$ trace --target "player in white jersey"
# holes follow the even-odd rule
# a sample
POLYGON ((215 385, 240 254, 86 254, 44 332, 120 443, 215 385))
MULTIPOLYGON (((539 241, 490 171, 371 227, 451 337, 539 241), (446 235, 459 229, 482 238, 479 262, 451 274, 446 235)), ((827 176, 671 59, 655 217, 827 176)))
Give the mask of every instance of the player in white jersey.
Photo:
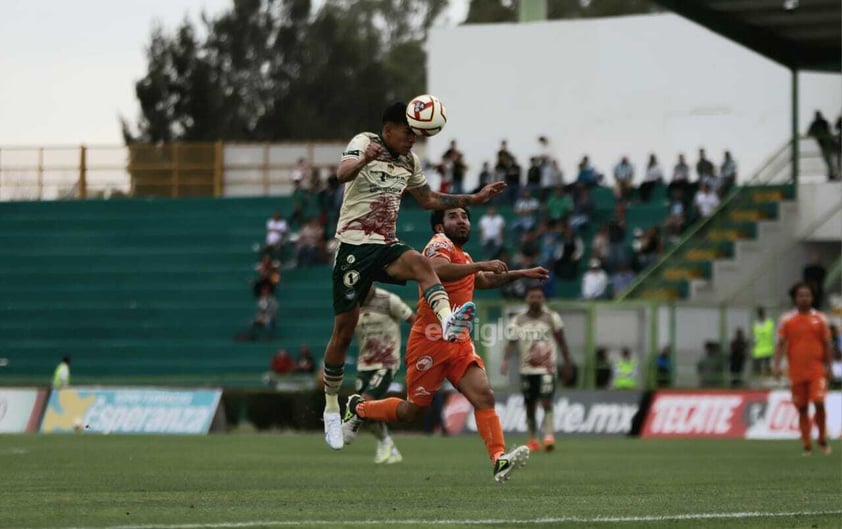
POLYGON ((508 326, 507 335, 509 339, 501 369, 502 374, 506 374, 508 370, 508 356, 518 352, 521 385, 527 417, 527 424, 530 438, 526 446, 533 452, 541 449, 536 418, 536 410, 539 399, 544 410, 543 426, 544 438, 544 449, 549 452, 555 448, 553 406, 556 383, 558 354, 559 350, 563 359, 563 378, 568 381, 572 373, 572 365, 560 315, 545 306, 545 298, 541 285, 534 285, 527 289, 525 300, 529 309, 513 317, 508 326))
POLYGON ((344 446, 338 397, 343 379, 345 356, 356 328, 362 301, 367 294, 373 281, 402 284, 409 280, 418 282, 426 300, 433 309, 442 327, 443 335, 449 340, 455 340, 463 330, 471 328, 475 307, 470 301, 452 309, 449 298, 430 262, 417 251, 397 240, 396 225, 402 195, 406 190, 424 208, 441 210, 485 203, 501 192, 506 184, 500 182, 487 185, 477 193, 466 195, 449 195, 432 191, 424 175, 419 159, 411 150, 416 137, 406 120, 406 105, 395 102, 384 111, 380 135, 367 132, 356 135, 345 149, 336 176, 345 186, 336 235, 339 242, 333 269, 333 301, 335 313, 333 331, 325 351, 323 374, 326 401, 324 413, 325 440, 332 449, 340 449, 344 446))
MULTIPOLYGON (((368 295, 360 306, 360 317, 355 332, 359 350, 357 365, 356 393, 366 400, 376 400, 384 397, 400 367, 401 336, 400 323, 404 321, 412 325, 416 318, 411 308, 395 294, 372 285, 368 295)), ((392 464, 402 461, 402 457, 389 434, 386 423, 373 421, 366 424, 378 440, 375 462, 392 464)), ((346 437, 344 443, 349 444, 353 439, 346 437)))

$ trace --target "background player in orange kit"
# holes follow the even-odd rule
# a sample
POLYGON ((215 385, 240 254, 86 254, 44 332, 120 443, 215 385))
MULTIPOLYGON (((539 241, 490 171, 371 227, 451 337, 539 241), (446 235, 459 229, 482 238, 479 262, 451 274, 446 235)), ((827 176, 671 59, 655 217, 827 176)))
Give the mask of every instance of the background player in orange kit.
POLYGON ((801 436, 805 455, 812 455, 811 438, 811 425, 809 415, 809 403, 813 402, 815 409, 815 420, 819 433, 818 443, 825 454, 830 454, 831 450, 826 437, 826 415, 824 403, 828 385, 828 365, 830 361, 830 332, 825 314, 812 308, 813 292, 806 283, 797 283, 790 291, 790 295, 796 308, 781 316, 778 327, 778 340, 773 365, 774 376, 781 376, 781 359, 785 353, 788 361, 792 400, 798 411, 801 436))
MULTIPOLYGON (((477 355, 469 334, 465 332, 453 343, 443 340, 440 326, 428 303, 420 295, 418 304, 417 317, 409 336, 406 355, 407 400, 393 398, 365 402, 357 395, 350 396, 342 428, 347 440, 352 438, 365 419, 390 422, 415 420, 430 405, 434 394, 446 378, 464 395, 473 406, 478 431, 494 464, 494 479, 499 482, 505 481, 514 470, 523 466, 528 458, 529 450, 525 445, 517 447, 507 453, 501 424, 495 409, 495 403, 482 358, 477 355)), ((425 247, 423 254, 429 258, 447 293, 451 303, 458 305, 472 299, 474 288, 495 288, 520 278, 542 280, 549 277, 548 271, 541 267, 508 271, 505 263, 498 260, 475 262, 461 248, 469 239, 471 226, 469 209, 460 207, 431 213, 431 226, 435 234, 425 247)))

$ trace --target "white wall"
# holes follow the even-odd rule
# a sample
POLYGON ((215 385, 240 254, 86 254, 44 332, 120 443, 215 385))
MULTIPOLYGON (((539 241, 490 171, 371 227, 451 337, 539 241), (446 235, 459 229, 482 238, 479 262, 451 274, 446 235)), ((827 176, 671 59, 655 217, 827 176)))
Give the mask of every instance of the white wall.
MULTIPOLYGON (((428 87, 447 105, 449 122, 443 132, 430 140, 428 152, 436 157, 443 153, 451 139, 456 139, 470 166, 468 184, 474 183, 482 161, 493 162, 500 140, 505 138, 525 171, 529 157, 537 152, 537 136, 546 134, 568 180, 574 176, 581 155, 588 153, 598 169, 609 175, 621 155, 628 154, 640 173, 649 153, 655 151, 669 175, 677 153, 684 152, 691 164, 695 163, 699 146, 706 146, 709 156, 718 166, 724 149, 731 149, 740 166, 740 177, 747 177, 790 136, 790 72, 786 68, 677 15, 667 14, 590 20, 464 26, 433 30, 428 41, 428 87)), ((815 109, 821 109, 830 122, 834 121, 842 108, 842 77, 837 74, 800 74, 800 130, 805 132, 815 109)))

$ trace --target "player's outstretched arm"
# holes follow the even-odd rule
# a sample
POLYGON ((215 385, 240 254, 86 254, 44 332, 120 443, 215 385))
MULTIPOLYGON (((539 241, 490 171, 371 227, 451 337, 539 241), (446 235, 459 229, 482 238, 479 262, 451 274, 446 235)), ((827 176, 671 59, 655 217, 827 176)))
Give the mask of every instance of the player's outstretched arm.
POLYGON ((475 287, 479 289, 487 289, 498 288, 506 284, 522 278, 541 280, 545 280, 549 278, 549 271, 542 267, 535 267, 527 269, 510 270, 504 273, 484 272, 479 273, 476 278, 475 287))
POLYGON ((434 257, 431 261, 433 267, 440 280, 444 282, 455 281, 471 275, 486 271, 493 273, 505 273, 507 266, 503 261, 497 260, 468 263, 461 264, 457 263, 453 263, 446 259, 441 257, 434 257))
POLYGON ((458 195, 439 193, 432 190, 428 184, 407 190, 424 209, 444 210, 449 209, 484 204, 491 200, 495 196, 501 193, 506 186, 505 182, 497 182, 484 186, 478 193, 470 194, 462 194, 458 195))

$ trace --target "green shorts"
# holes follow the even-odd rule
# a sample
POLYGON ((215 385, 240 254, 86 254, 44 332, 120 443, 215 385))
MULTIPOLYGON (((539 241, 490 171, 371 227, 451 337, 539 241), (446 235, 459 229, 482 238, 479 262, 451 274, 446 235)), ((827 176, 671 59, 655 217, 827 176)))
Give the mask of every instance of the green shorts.
POLYGON ((403 253, 413 249, 402 243, 398 242, 386 245, 378 244, 369 244, 355 245, 341 242, 337 251, 333 269, 333 303, 335 315, 350 311, 364 300, 371 286, 374 281, 403 285, 407 282, 393 278, 386 273, 386 267, 399 258, 403 253))
POLYGON ((375 399, 380 399, 385 396, 391 383, 394 379, 395 371, 391 369, 382 368, 384 369, 358 371, 355 387, 357 393, 361 395, 365 394, 369 395, 375 399))
POLYGON ((525 402, 534 402, 540 399, 549 399, 553 398, 556 388, 556 377, 552 374, 535 374, 533 375, 521 375, 521 389, 525 402))

